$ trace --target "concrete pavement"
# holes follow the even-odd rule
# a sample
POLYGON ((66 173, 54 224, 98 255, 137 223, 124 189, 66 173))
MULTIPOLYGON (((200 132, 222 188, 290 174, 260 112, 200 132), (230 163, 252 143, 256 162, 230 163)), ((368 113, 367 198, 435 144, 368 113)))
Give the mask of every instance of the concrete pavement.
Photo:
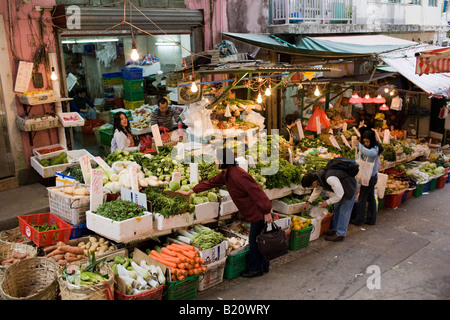
POLYGON ((443 189, 436 189, 417 198, 411 198, 396 209, 383 208, 378 215, 377 225, 371 226, 365 225, 361 227, 350 225, 348 234, 343 242, 333 243, 325 241, 322 236, 318 239, 311 242, 308 247, 295 251, 291 251, 286 255, 272 261, 270 272, 261 277, 247 279, 240 277, 230 280, 224 279, 222 283, 197 294, 197 300, 328 300, 433 300, 450 299, 450 207, 450 184, 443 189), (380 276, 376 278, 378 271, 380 276))

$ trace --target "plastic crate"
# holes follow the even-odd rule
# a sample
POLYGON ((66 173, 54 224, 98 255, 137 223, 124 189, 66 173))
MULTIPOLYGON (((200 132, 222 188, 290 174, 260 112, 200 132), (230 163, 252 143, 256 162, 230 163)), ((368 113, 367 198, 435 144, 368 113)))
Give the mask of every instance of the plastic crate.
POLYGON ((54 215, 50 213, 44 213, 40 214, 35 214, 18 216, 19 222, 19 231, 39 247, 51 245, 55 244, 59 241, 65 242, 69 241, 71 236, 72 226, 66 222, 54 215), (35 229, 32 225, 52 225, 56 223, 59 229, 55 230, 45 231, 40 232, 35 229))
POLYGON ((125 80, 138 80, 143 79, 143 68, 131 67, 129 68, 123 68, 121 69, 122 73, 122 78, 125 80))
POLYGON ((198 287, 199 281, 199 274, 195 275, 189 276, 182 281, 167 281, 165 287, 164 286, 165 292, 165 300, 194 300, 197 296, 198 287))
POLYGON ((218 261, 212 263, 206 266, 206 272, 202 276, 200 279, 198 286, 198 291, 203 291, 209 288, 222 282, 223 280, 224 271, 226 263, 227 258, 225 258, 218 261))
POLYGON ((70 234, 70 239, 77 239, 82 237, 88 233, 88 229, 87 228, 86 223, 82 224, 76 225, 71 225, 72 227, 71 236, 70 234))
POLYGON ((141 89, 140 91, 125 91, 124 89, 124 101, 131 101, 129 102, 141 101, 145 100, 144 93, 145 92, 141 89))
POLYGON ((329 231, 330 227, 330 225, 333 215, 333 213, 331 213, 323 217, 322 221, 321 219, 320 231, 320 235, 325 233, 329 231))
POLYGON ((405 202, 413 196, 413 194, 414 190, 408 190, 406 191, 405 191, 402 197, 401 203, 404 203, 405 202))
POLYGON ((450 176, 449 174, 446 180, 446 183, 450 183, 450 176))
POLYGON ((437 179, 437 183, 436 188, 440 189, 445 187, 446 182, 448 178, 448 174, 446 174, 442 176, 437 179))
POLYGON ((424 190, 424 188, 426 184, 419 184, 415 187, 417 188, 413 191, 413 196, 416 197, 418 197, 422 195, 424 190))
POLYGON ((228 255, 226 261, 226 263, 224 271, 224 278, 227 279, 232 279, 237 277, 240 276, 241 272, 247 270, 249 266, 249 255, 250 249, 248 249, 244 251, 234 255, 228 255))
POLYGON ((385 195, 385 198, 384 207, 391 208, 396 208, 399 206, 400 206, 404 192, 400 192, 402 193, 394 194, 389 194, 385 195))
POLYGON ((138 101, 133 101, 123 100, 125 109, 130 110, 134 110, 142 106, 145 102, 144 100, 138 101))
POLYGON ((431 182, 432 181, 429 181, 424 185, 423 192, 428 192, 430 188, 431 182))
POLYGON ((114 291, 115 300, 162 300, 164 286, 160 286, 157 288, 146 291, 133 295, 127 295, 120 292, 116 289, 114 291))
POLYGON ((436 189, 437 183, 438 178, 434 178, 436 179, 432 179, 429 186, 429 191, 431 191, 435 189, 436 189))
POLYGON ((113 137, 113 130, 112 128, 110 129, 99 129, 100 140, 103 145, 107 146, 111 146, 111 142, 113 137))
POLYGON ((139 79, 137 80, 123 80, 123 88, 124 92, 129 91, 143 91, 143 79, 139 79))
POLYGON ((114 78, 103 78, 102 80, 103 86, 107 86, 118 85, 122 84, 122 77, 118 77, 114 78))
POLYGON ((122 76, 122 72, 115 72, 113 73, 104 73, 103 72, 102 77, 107 79, 112 78, 119 78, 117 77, 121 78, 122 76))
POLYGON ((102 126, 104 123, 105 125, 105 120, 101 119, 91 119, 85 121, 85 125, 80 128, 82 128, 82 132, 86 134, 94 134, 93 128, 95 127, 102 126))
POLYGON ((310 236, 313 228, 312 224, 310 227, 303 229, 299 230, 295 230, 291 229, 290 231, 289 240, 289 249, 293 251, 298 250, 305 247, 309 245, 310 236))

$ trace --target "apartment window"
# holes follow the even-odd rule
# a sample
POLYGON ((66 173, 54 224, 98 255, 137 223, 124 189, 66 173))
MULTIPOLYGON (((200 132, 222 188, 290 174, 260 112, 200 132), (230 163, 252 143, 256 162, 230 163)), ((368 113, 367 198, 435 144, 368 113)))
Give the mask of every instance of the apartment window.
POLYGON ((428 0, 428 6, 432 7, 436 7, 438 6, 437 4, 438 0, 428 0))

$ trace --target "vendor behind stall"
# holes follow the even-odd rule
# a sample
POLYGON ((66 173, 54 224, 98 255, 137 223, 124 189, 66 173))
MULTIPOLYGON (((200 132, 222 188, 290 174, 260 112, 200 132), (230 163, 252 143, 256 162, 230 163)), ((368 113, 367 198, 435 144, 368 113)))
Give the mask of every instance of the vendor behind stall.
POLYGON ((158 102, 158 107, 153 110, 151 114, 151 126, 158 124, 160 131, 173 131, 179 127, 174 127, 174 120, 180 126, 182 125, 182 121, 181 121, 179 112, 175 108, 168 106, 168 101, 164 98, 160 98, 158 102), (166 130, 162 128, 168 129, 166 130))
POLYGON ((292 130, 293 128, 296 124, 296 116, 293 114, 287 114, 285 118, 285 127, 283 127, 280 131, 280 135, 282 136, 292 145, 296 144, 298 141, 297 137, 295 137, 292 130))
POLYGON ((91 100, 87 95, 87 93, 86 89, 82 88, 78 89, 77 94, 73 99, 71 103, 71 110, 74 112, 78 112, 83 118, 96 119, 97 115, 95 110, 95 106, 91 100))

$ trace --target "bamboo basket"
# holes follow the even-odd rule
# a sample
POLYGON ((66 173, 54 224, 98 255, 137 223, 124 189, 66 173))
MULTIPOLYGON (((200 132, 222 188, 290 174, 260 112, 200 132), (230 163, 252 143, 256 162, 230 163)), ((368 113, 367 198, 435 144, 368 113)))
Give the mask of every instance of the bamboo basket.
MULTIPOLYGON (((19 243, 12 243, 4 242, 0 241, 0 262, 4 260, 12 258, 14 252, 27 253, 30 258, 32 257, 36 257, 37 255, 37 251, 36 247, 31 246, 31 245, 19 243)), ((2 278, 6 271, 6 269, 10 267, 11 266, 0 266, 0 283, 2 278)))
MULTIPOLYGON (((100 274, 107 274, 109 277, 109 281, 94 285, 84 286, 73 284, 63 279, 62 273, 67 266, 60 268, 57 273, 57 278, 59 285, 60 290, 61 300, 114 300, 114 285, 115 281, 114 277, 114 273, 111 268, 108 264, 102 263, 100 267, 100 274)), ((75 262, 70 265, 78 265, 83 268, 88 265, 88 262, 80 263, 82 262, 75 262)))
POLYGON ((28 239, 25 235, 20 232, 19 227, 14 228, 9 230, 5 230, 0 232, 0 242, 15 243, 30 244, 33 242, 32 241, 28 239))
POLYGON ((0 286, 0 293, 5 300, 56 300, 58 291, 58 282, 57 284, 56 274, 59 268, 59 264, 53 260, 43 257, 35 257, 33 258, 25 259, 7 268, 0 286))

